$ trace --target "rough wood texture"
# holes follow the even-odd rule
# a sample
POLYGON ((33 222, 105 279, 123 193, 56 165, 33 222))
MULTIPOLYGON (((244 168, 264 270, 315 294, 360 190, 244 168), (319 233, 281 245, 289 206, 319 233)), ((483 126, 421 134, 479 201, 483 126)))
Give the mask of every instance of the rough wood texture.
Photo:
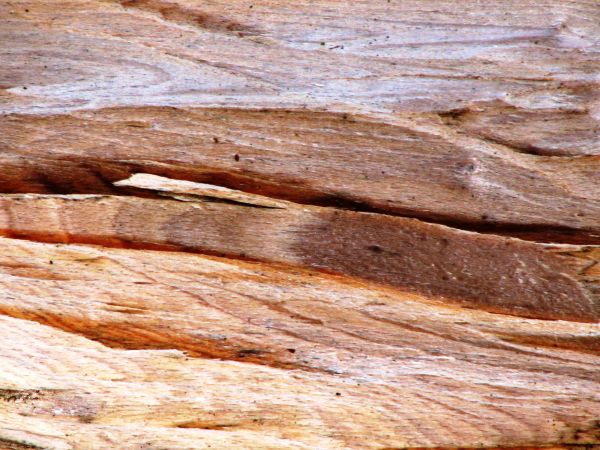
POLYGON ((0 449, 435 449, 588 450, 600 448, 600 2, 595 0, 467 1, 410 0, 218 1, 174 0, 0 1, 0 449))
MULTIPOLYGON (((268 448, 362 448, 511 446, 561 442, 586 443, 598 442, 598 338, 597 325, 524 319, 441 306, 418 296, 313 272, 189 254, 46 244, 0 239, 1 313, 21 320, 2 318, 2 385, 14 399, 5 403, 4 428, 19 430, 27 442, 39 445, 51 439, 76 446, 82 438, 108 446, 135 439, 132 447, 153 437, 164 447, 183 445, 200 448, 207 442, 232 439, 224 448, 268 448), (39 430, 56 426, 50 436, 39 430), (110 349, 72 334, 104 343, 110 349), (166 351, 142 351, 138 349, 178 349, 166 351), (44 324, 36 327, 28 319, 44 324)), ((4 431, 2 438, 18 435, 4 431)))
POLYGON ((411 219, 270 201, 265 198, 188 182, 182 184, 160 177, 143 175, 117 183, 122 186, 142 187, 172 194, 179 201, 115 196, 85 195, 57 196, 32 194, 0 196, 0 235, 62 243, 74 242, 121 247, 176 249, 318 268, 402 287, 407 287, 424 294, 491 311, 537 318, 597 322, 600 317, 600 247, 567 245, 546 245, 509 238, 472 233, 411 219), (222 202, 204 202, 206 197, 222 202))
POLYGON ((38 117, 7 115, 0 125, 1 138, 8 142, 0 163, 5 169, 0 185, 7 192, 37 192, 80 193, 115 192, 111 182, 125 178, 136 171, 211 183, 306 203, 345 206, 363 210, 405 215, 478 230, 482 227, 533 234, 534 240, 600 244, 600 157, 554 158, 519 154, 510 149, 466 137, 443 125, 439 117, 397 115, 380 119, 319 112, 247 111, 213 109, 122 108, 38 117))

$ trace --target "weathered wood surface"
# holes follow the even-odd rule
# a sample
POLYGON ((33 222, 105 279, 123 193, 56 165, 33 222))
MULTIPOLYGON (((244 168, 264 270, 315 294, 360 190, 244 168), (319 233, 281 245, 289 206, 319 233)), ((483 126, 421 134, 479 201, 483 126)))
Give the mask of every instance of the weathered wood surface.
POLYGON ((443 306, 414 295, 313 272, 181 253, 96 248, 0 239, 1 313, 22 320, 1 319, 3 386, 7 391, 2 418, 3 438, 21 437, 34 445, 75 446, 83 439, 105 447, 134 448, 149 440, 150 446, 203 448, 206 443, 221 442, 221 448, 366 448, 515 446, 548 443, 589 443, 598 441, 598 330, 597 325, 524 319, 443 306), (111 348, 90 342, 90 338, 111 348))
POLYGON ((423 294, 494 312, 538 318, 596 322, 600 319, 600 248, 594 246, 546 245, 510 238, 467 232, 405 218, 299 205, 188 182, 179 183, 160 177, 139 175, 118 183, 122 186, 141 187, 175 196, 175 200, 95 195, 0 195, 0 235, 60 243, 75 242, 120 247, 175 249, 322 269, 415 290, 423 294), (228 202, 202 201, 206 198, 228 202))
POLYGON ((596 449, 600 444, 600 5, 597 0, 467 1, 408 0, 224 1, 165 0, 0 1, 0 449, 475 449, 596 449))
POLYGON ((406 215, 469 228, 491 227, 495 231, 511 230, 533 234, 535 240, 600 244, 600 156, 551 158, 516 153, 510 149, 456 134, 438 119, 405 117, 344 119, 344 114, 309 112, 217 110, 213 109, 127 108, 37 117, 7 115, 0 125, 6 151, 0 159, 5 170, 0 184, 5 192, 114 192, 111 182, 125 178, 134 172, 144 172, 211 183, 302 202, 329 205, 343 205, 364 210, 406 215))
POLYGON ((600 62, 600 7, 595 0, 464 2, 458 9, 453 1, 354 1, 350 8, 340 1, 238 1, 225 3, 137 0, 133 1, 11 2, 3 3, 3 64, 0 70, 5 115, 2 121, 1 189, 16 192, 91 192, 110 189, 104 182, 125 178, 131 169, 256 191, 307 202, 338 202, 453 224, 510 229, 524 227, 538 239, 600 242, 600 155, 598 73, 600 62))

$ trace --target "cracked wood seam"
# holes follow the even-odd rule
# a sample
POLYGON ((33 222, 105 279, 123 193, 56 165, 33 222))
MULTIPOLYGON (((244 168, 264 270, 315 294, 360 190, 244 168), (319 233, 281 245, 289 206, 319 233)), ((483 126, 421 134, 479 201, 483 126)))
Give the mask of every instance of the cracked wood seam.
POLYGON ((595 246, 545 245, 497 236, 466 232, 412 219, 271 201, 263 197, 210 186, 139 174, 117 185, 149 189, 182 201, 106 195, 0 195, 0 235, 60 243, 74 242, 120 247, 177 249, 240 258, 318 268, 413 290, 422 294, 489 311, 537 318, 597 322, 600 318, 600 249, 595 246), (220 202, 201 201, 208 196, 220 202))
POLYGON ((351 15, 334 0, 314 2, 237 1, 227 5, 165 0, 103 1, 61 1, 68 13, 57 15, 52 2, 19 1, 2 3, 4 34, 0 83, 2 95, 0 186, 4 192, 47 192, 70 193, 110 191, 111 183, 138 171, 214 184, 309 203, 342 203, 355 207, 553 242, 600 243, 600 154, 598 77, 600 5, 594 0, 466 2, 458 14, 453 2, 425 1, 353 2, 351 15), (356 153, 364 156, 357 166, 356 153))
POLYGON ((335 0, 201 2, 194 0, 0 0, 0 449, 436 449, 587 450, 600 448, 600 247, 600 3, 594 0, 467 1, 407 0, 342 2, 335 0))

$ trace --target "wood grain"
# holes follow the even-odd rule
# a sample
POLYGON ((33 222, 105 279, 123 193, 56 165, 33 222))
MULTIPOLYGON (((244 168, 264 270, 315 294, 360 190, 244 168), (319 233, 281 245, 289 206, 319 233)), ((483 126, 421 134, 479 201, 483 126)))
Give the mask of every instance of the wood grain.
POLYGON ((104 447, 121 441, 135 449, 148 438, 151 446, 198 448, 213 442, 219 448, 362 448, 527 446, 554 442, 597 443, 600 382, 597 369, 599 335, 597 325, 532 320, 443 306, 414 295, 315 272, 189 254, 46 244, 0 239, 0 308, 5 316, 0 321, 2 345, 2 384, 11 400, 4 400, 2 439, 20 436, 34 445, 58 441, 50 448, 68 448, 82 439, 104 447), (76 336, 73 332, 106 344, 111 349, 76 336), (596 342, 594 352, 585 340, 596 342), (8 433, 7 429, 19 429, 21 434, 8 433))
POLYGON ((396 116, 393 121, 328 113, 272 110, 257 111, 235 110, 184 110, 168 108, 126 108, 77 113, 73 115, 44 117, 8 116, 0 124, 8 148, 0 162, 6 169, 0 186, 8 192, 100 193, 115 192, 111 183, 136 172, 145 172, 219 185, 309 204, 346 206, 361 210, 400 214, 476 230, 506 231, 515 237, 523 233, 539 241, 600 244, 600 157, 556 158, 525 155, 504 147, 468 138, 446 128, 439 118, 425 119, 396 116))
POLYGON ((499 2, 430 0, 231 0, 0 0, 0 449, 149 449, 598 450, 600 445, 600 5, 597 0, 503 0, 499 2))
POLYGON ((115 181, 138 171, 216 184, 309 203, 339 202, 369 210, 376 210, 552 242, 600 243, 598 99, 600 7, 596 1, 465 2, 459 13, 451 2, 425 1, 353 2, 350 16, 338 1, 283 2, 270 0, 230 2, 225 9, 222 4, 191 1, 134 0, 121 2, 79 1, 64 3, 66 12, 57 15, 52 2, 4 2, 3 27, 5 36, 0 84, 5 88, 0 186, 6 192, 78 193, 108 191, 105 180, 115 181))
POLYGON ((161 105, 180 106, 217 104, 240 107, 301 106, 312 108, 351 108, 372 111, 412 111, 451 110, 482 101, 503 100, 521 109, 572 109, 596 111, 595 83, 598 64, 600 9, 595 0, 556 0, 487 2, 468 0, 459 8, 452 2, 406 0, 385 2, 356 1, 349 7, 338 0, 298 1, 292 5, 282 0, 239 0, 229 3, 176 0, 93 1, 79 0, 60 2, 64 9, 57 11, 55 3, 30 1, 3 2, 4 42, 2 77, 7 99, 6 111, 48 113, 104 107, 161 105), (31 63, 25 69, 23 59, 31 63))
POLYGON ((118 196, 80 195, 71 196, 27 195, 0 196, 0 232, 6 236, 63 243, 76 242, 121 247, 176 249, 318 268, 411 289, 417 292, 485 310, 538 318, 597 322, 600 318, 600 273, 597 269, 600 258, 600 249, 593 246, 556 245, 550 246, 495 236, 486 236, 404 218, 326 208, 312 207, 283 202, 270 204, 262 197, 152 176, 140 176, 117 184, 171 193, 176 199, 167 200, 118 196), (204 202, 206 195, 220 201, 204 202))

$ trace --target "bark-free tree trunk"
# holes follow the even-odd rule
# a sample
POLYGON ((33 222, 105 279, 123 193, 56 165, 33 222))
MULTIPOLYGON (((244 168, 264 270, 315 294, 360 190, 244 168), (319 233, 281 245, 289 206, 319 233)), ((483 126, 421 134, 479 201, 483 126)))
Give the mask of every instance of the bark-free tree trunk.
POLYGON ((600 4, 596 0, 500 1, 374 0, 254 1, 146 0, 0 1, 0 449, 16 449, 526 449, 600 449, 600 4))

